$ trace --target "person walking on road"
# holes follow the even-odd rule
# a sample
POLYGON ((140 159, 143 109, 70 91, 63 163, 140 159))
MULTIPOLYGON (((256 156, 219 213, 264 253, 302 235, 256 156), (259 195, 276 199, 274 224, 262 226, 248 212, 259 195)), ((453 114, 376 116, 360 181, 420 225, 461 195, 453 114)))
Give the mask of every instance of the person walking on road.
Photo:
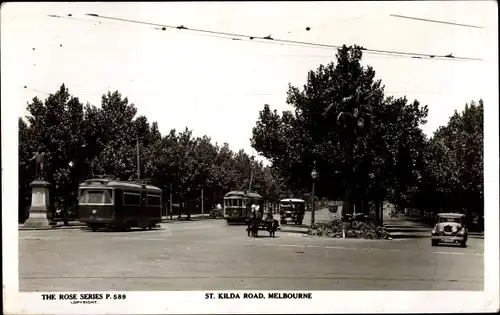
POLYGON ((249 237, 251 233, 252 224, 255 218, 256 218, 256 214, 255 205, 252 205, 251 208, 250 215, 248 219, 247 226, 247 233, 249 237))

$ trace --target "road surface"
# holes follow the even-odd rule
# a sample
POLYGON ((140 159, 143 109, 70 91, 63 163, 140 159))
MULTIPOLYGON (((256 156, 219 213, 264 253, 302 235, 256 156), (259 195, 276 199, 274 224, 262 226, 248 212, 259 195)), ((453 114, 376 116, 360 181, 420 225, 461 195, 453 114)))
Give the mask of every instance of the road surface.
POLYGON ((269 238, 264 230, 257 239, 247 237, 244 226, 227 226, 223 220, 204 220, 195 222, 183 222, 162 224, 161 228, 153 230, 134 230, 130 232, 112 232, 75 229, 40 231, 19 231, 19 285, 21 291, 154 290, 425 290, 483 290, 483 266, 484 240, 470 239, 468 248, 447 246, 431 247, 430 239, 385 240, 329 239, 277 231, 277 238, 269 238))

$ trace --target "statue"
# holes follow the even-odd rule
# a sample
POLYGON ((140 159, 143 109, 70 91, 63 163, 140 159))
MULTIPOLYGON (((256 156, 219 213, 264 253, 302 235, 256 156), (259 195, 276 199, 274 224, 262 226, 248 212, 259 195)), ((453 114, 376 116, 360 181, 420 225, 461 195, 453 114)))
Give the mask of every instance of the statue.
POLYGON ((30 162, 35 161, 35 179, 38 180, 46 180, 45 167, 45 157, 46 155, 42 147, 39 147, 37 152, 36 153, 35 151, 33 156, 30 160, 30 162))
POLYGON ((50 228, 49 218, 48 214, 50 210, 50 185, 46 180, 46 164, 45 162, 46 154, 40 146, 29 161, 30 162, 35 161, 35 180, 30 185, 32 188, 31 206, 29 210, 29 217, 24 224, 25 227, 30 228, 50 228))

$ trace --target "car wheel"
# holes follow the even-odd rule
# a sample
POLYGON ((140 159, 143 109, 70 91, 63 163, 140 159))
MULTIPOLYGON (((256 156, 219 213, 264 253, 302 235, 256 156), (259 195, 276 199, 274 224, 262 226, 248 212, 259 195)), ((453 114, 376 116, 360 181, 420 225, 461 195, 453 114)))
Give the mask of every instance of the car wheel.
POLYGON ((438 241, 434 240, 432 240, 431 243, 432 246, 438 246, 438 241))
POLYGON ((461 245, 462 248, 466 248, 467 246, 466 242, 462 242, 461 245))

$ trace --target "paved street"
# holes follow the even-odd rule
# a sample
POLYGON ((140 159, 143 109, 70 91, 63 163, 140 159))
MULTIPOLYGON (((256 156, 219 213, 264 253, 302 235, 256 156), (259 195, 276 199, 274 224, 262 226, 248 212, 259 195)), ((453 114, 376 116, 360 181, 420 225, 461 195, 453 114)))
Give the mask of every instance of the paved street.
POLYGON ((468 248, 452 247, 431 247, 429 238, 407 239, 388 241, 381 240, 333 239, 310 237, 295 233, 278 232, 276 238, 270 238, 261 230, 259 239, 247 238, 244 226, 227 226, 223 220, 206 220, 194 222, 183 222, 162 224, 161 228, 149 231, 111 232, 74 229, 43 231, 19 231, 20 274, 20 291, 91 290, 212 290, 249 289, 280 290, 483 290, 483 263, 484 241, 480 239, 470 239, 468 248))

